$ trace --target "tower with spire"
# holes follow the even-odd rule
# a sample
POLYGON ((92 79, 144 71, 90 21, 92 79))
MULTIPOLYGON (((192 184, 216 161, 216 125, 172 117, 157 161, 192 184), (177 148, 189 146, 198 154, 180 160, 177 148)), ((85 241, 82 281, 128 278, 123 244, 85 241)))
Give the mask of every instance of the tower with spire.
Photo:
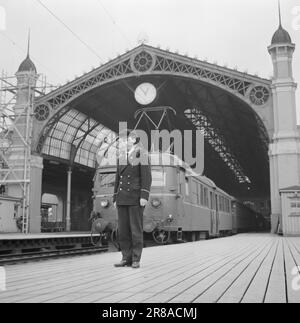
POLYGON ((28 102, 29 93, 36 86, 37 78, 37 70, 34 63, 32 61, 30 57, 30 32, 29 30, 28 37, 27 55, 25 59, 22 63, 21 63, 17 72, 16 72, 18 92, 17 95, 17 101, 16 108, 18 109, 19 102, 21 106, 22 106, 24 102, 28 102))
POLYGON ((272 59, 274 72, 272 84, 274 117, 274 136, 270 145, 270 149, 269 153, 270 159, 271 184, 272 224, 272 231, 276 232, 278 228, 280 229, 283 209, 281 203, 280 190, 285 188, 299 185, 300 181, 300 133, 298 129, 297 122, 296 103, 295 94, 297 86, 294 80, 292 66, 295 47, 288 32, 282 26, 282 20, 280 6, 278 2, 279 18, 279 26, 272 38, 271 44, 268 49, 272 59))
POLYGON ((30 33, 29 31, 28 42, 27 55, 25 59, 20 65, 16 73, 17 83, 15 96, 14 117, 14 124, 11 138, 12 142, 11 151, 9 158, 9 164, 14 170, 9 179, 13 182, 8 185, 8 195, 21 199, 22 203, 23 225, 23 233, 34 232, 40 232, 40 216, 39 212, 40 206, 42 168, 42 158, 32 155, 31 148, 33 129, 33 110, 35 94, 35 89, 38 77, 37 70, 30 57, 30 33))

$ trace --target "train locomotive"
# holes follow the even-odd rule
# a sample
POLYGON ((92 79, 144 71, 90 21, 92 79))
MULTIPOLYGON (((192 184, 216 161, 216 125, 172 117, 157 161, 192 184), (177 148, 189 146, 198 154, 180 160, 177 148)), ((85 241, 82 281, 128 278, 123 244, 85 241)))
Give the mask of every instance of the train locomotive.
MULTIPOLYGON (((144 213, 143 226, 145 236, 150 237, 158 244, 165 244, 171 242, 192 241, 229 235, 241 232, 252 231, 256 229, 258 214, 216 186, 214 182, 204 176, 198 176, 190 172, 190 168, 181 161, 174 155, 163 153, 159 159, 154 154, 150 155, 153 180, 149 202, 144 213), (172 162, 165 163, 165 159, 172 162)), ((116 166, 99 166, 96 171, 94 179, 93 197, 94 201, 93 214, 98 215, 99 220, 95 222, 96 230, 110 232, 113 241, 117 239, 117 211, 113 204, 113 198, 116 166)))

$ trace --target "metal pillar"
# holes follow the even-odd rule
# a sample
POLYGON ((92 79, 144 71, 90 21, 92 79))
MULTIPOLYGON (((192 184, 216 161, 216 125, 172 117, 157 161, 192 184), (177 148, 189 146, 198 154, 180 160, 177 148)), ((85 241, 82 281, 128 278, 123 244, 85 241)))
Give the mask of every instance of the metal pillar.
POLYGON ((72 174, 72 169, 70 166, 67 173, 68 174, 67 187, 67 205, 66 222, 66 231, 69 232, 71 231, 71 192, 72 174))

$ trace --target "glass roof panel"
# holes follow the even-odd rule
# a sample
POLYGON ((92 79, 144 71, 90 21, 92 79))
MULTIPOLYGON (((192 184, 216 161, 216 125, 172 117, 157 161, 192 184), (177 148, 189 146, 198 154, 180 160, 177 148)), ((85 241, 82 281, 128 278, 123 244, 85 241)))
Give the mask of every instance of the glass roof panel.
POLYGON ((106 128, 95 120, 88 117, 82 113, 75 110, 71 110, 61 117, 61 118, 54 126, 51 130, 44 144, 43 151, 42 149, 43 154, 48 155, 67 160, 69 160, 70 156, 71 146, 72 144, 76 146, 78 150, 75 159, 75 163, 94 168, 96 164, 96 152, 106 136, 114 138, 117 136, 110 129, 106 128))

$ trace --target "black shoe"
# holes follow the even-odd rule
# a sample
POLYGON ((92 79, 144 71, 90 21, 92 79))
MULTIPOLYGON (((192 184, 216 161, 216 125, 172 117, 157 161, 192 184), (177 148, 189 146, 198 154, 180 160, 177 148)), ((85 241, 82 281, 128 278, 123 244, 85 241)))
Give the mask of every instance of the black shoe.
POLYGON ((132 263, 125 260, 122 260, 120 263, 114 264, 114 267, 118 267, 116 268, 123 267, 129 267, 133 264, 132 263))
POLYGON ((140 263, 138 262, 133 262, 132 264, 132 268, 136 269, 140 268, 140 263))

